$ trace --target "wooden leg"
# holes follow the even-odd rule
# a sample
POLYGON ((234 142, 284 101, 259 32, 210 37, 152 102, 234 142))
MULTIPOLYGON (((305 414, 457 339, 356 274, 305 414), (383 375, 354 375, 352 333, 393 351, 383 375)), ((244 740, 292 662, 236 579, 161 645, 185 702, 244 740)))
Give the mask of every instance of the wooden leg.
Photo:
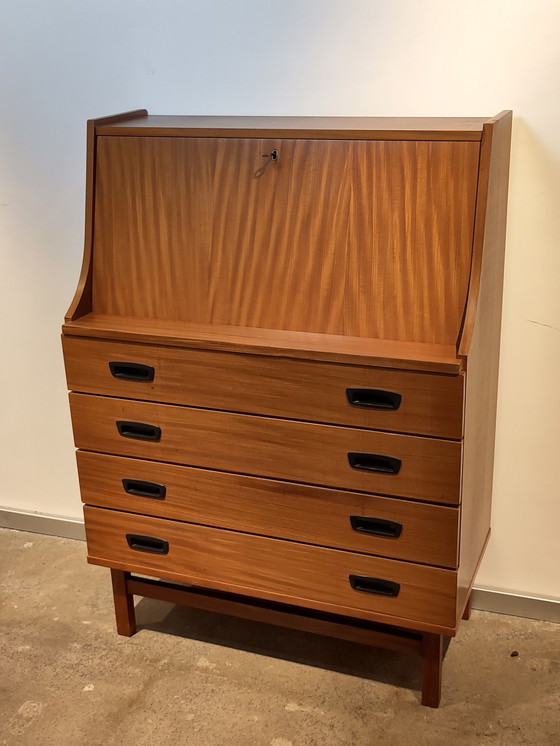
POLYGON ((471 594, 468 599, 462 617, 463 620, 469 620, 471 615, 471 594))
POLYGON ((422 659, 423 663, 422 682, 422 705, 435 708, 439 707, 441 695, 442 663, 443 659, 443 636, 431 633, 423 633, 423 646, 422 659))
POLYGON ((111 569, 114 602, 117 630, 118 634, 125 636, 132 636, 136 631, 136 623, 133 596, 127 592, 127 581, 131 574, 120 570, 111 569))

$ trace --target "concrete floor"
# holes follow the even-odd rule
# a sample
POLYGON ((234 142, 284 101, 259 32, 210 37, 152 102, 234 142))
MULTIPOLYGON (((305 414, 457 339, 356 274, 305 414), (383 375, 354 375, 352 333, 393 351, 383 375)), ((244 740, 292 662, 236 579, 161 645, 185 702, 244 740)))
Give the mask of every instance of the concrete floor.
POLYGON ((86 565, 83 542, 0 529, 0 743, 4 746, 160 746, 424 746, 475 744, 549 746, 560 745, 560 625, 474 611, 450 646, 445 660, 442 704, 438 711, 419 706, 419 667, 417 658, 193 610, 145 599, 138 601, 139 632, 132 638, 119 637, 114 629, 109 570, 86 565))

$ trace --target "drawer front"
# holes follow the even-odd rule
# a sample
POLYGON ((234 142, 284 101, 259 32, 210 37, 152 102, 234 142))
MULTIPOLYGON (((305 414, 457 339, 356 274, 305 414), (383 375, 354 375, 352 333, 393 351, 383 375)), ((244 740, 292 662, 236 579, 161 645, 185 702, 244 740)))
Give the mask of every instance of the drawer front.
POLYGON ((458 442, 291 421, 79 394, 70 394, 75 443, 78 448, 118 455, 130 456, 321 485, 400 496, 451 504, 459 502, 461 446, 458 442))
POLYGON ((365 618, 382 620, 381 616, 430 624, 453 627, 455 623, 456 572, 448 570, 274 539, 86 506, 84 510, 88 547, 88 560, 93 563, 179 580, 197 585, 365 618), (352 588, 350 576, 354 576, 358 589, 352 588))
POLYGON ((78 451, 77 458, 82 500, 91 505, 214 526, 245 532, 452 568, 457 567, 458 509, 316 487, 135 459, 78 451))
POLYGON ((463 377, 399 371, 230 353, 63 337, 65 362, 69 389, 74 391, 273 416, 459 439, 462 431, 463 377))

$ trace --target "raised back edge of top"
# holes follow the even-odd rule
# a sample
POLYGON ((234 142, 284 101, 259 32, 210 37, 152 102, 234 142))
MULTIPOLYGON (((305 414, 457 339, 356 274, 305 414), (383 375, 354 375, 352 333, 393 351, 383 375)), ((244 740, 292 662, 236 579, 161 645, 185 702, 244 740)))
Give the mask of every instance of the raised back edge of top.
POLYGON ((486 118, 400 117, 257 117, 235 116, 177 116, 143 115, 132 117, 124 115, 119 119, 96 120, 96 135, 188 137, 246 137, 279 138, 350 139, 450 140, 467 141, 480 141, 485 123, 493 120, 486 118))

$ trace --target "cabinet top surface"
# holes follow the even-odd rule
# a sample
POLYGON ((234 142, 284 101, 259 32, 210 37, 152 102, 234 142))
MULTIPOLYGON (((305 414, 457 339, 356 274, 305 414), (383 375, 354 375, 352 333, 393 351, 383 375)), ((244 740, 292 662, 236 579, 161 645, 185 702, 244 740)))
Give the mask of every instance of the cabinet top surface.
POLYGON ((300 117, 277 116, 262 117, 240 116, 176 116, 146 115, 115 122, 99 122, 95 131, 100 135, 173 136, 190 137, 200 136, 229 137, 269 137, 335 139, 429 139, 452 140, 480 140, 484 123, 489 122, 490 118, 390 117, 300 117))

